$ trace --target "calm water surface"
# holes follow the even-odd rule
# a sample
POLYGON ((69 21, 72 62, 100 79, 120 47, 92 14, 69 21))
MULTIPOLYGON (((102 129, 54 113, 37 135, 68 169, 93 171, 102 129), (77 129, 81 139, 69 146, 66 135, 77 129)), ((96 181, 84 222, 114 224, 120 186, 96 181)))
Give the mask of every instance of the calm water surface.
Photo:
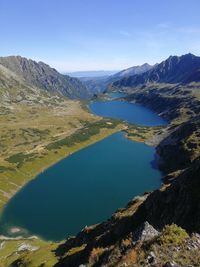
POLYGON ((147 108, 146 108, 141 105, 134 103, 130 103, 126 101, 114 100, 112 101, 96 101, 92 102, 89 106, 90 110, 97 115, 105 117, 115 118, 124 120, 131 124, 135 124, 147 126, 152 126, 165 125, 166 121, 162 119, 162 118, 152 111, 147 108))
POLYGON ((60 240, 69 235, 73 235, 80 231, 84 226, 100 222, 107 219, 117 208, 122 207, 135 196, 159 187, 161 179, 161 173, 152 167, 151 162, 154 158, 155 152, 154 148, 141 143, 131 141, 125 138, 124 133, 116 133, 105 139, 78 152, 73 154, 46 170, 20 190, 10 201, 4 210, 0 220, 0 229, 1 233, 8 234, 12 227, 18 227, 26 230, 30 234, 38 235, 49 240, 60 240))

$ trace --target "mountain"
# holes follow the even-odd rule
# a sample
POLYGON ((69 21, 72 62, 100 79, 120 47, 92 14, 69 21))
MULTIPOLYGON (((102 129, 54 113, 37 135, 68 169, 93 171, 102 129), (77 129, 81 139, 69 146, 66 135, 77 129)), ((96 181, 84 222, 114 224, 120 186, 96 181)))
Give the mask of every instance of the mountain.
POLYGON ((96 94, 100 94, 106 91, 107 87, 109 84, 109 82, 110 76, 104 76, 100 77, 90 77, 86 78, 86 77, 79 78, 83 84, 84 84, 91 94, 95 95, 96 94))
POLYGON ((128 76, 140 74, 144 73, 153 68, 153 66, 152 66, 147 63, 144 64, 140 66, 134 66, 127 69, 125 69, 119 72, 114 75, 113 74, 113 79, 114 77, 119 78, 126 77, 128 76))
POLYGON ((87 78, 96 77, 94 78, 99 77, 108 76, 113 75, 119 71, 110 70, 112 71, 99 70, 101 71, 84 71, 70 72, 66 74, 72 77, 83 78, 81 77, 87 78))
POLYGON ((85 79, 89 80, 91 78, 97 79, 100 78, 105 78, 112 77, 119 78, 137 74, 140 74, 145 72, 151 69, 154 66, 152 66, 147 63, 144 63, 146 64, 131 67, 127 69, 121 70, 123 71, 113 70, 107 71, 103 70, 97 71, 84 71, 70 72, 66 74, 72 77, 80 78, 84 80, 85 79))
POLYGON ((179 83, 184 83, 182 84, 189 83, 194 81, 196 82, 200 81, 200 58, 190 53, 179 57, 177 56, 171 56, 166 60, 157 65, 153 68, 143 74, 139 74, 127 77, 113 83, 113 85, 119 87, 121 86, 126 87, 130 87, 142 85, 149 83, 170 83, 174 84, 179 83))
POLYGON ((145 72, 153 68, 154 67, 150 65, 146 63, 140 66, 134 66, 116 73, 114 75, 98 77, 84 78, 80 78, 80 79, 85 85, 91 93, 96 94, 104 92, 108 87, 111 84, 119 80, 124 77, 130 76, 131 75, 140 74, 145 72))
POLYGON ((49 92, 58 94, 72 98, 89 98, 90 96, 87 89, 78 79, 70 77, 66 75, 61 74, 46 64, 42 62, 38 62, 19 56, 10 56, 8 57, 0 57, 0 65, 7 69, 6 73, 11 72, 15 75, 15 79, 17 76, 17 80, 27 84, 29 86, 37 87, 38 88, 43 89, 49 92))
POLYGON ((23 82, 17 75, 5 67, 0 64, 0 88, 8 88, 21 85, 23 82))

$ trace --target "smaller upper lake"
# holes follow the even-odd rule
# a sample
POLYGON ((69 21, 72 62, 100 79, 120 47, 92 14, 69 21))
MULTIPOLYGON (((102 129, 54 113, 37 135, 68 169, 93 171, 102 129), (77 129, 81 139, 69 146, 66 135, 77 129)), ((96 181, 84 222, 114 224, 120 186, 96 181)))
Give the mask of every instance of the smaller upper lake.
POLYGON ((123 92, 111 92, 113 93, 109 93, 108 96, 109 96, 113 99, 115 99, 127 96, 127 94, 123 92))
MULTIPOLYGON (((91 102, 89 106, 90 110, 95 114, 100 116, 105 117, 120 119, 132 124, 136 124, 146 126, 155 126, 168 124, 165 120, 149 109, 139 104, 127 102, 127 101, 114 100, 112 101, 99 101, 91 102)), ((118 96, 114 94, 114 99, 118 96)), ((120 97, 124 96, 120 94, 118 97, 120 97)))

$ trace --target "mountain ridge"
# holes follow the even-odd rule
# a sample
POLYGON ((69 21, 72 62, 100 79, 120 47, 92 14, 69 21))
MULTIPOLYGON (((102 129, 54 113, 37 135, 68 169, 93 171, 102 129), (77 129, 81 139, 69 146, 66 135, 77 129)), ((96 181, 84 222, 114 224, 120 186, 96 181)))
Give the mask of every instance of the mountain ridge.
POLYGON ((113 77, 123 77, 139 74, 143 73, 153 68, 154 66, 147 63, 145 63, 141 65, 137 65, 123 70, 113 75, 113 77))
POLYGON ((170 56, 165 60, 158 64, 153 68, 146 72, 142 74, 130 76, 126 78, 122 78, 122 79, 113 83, 113 86, 120 87, 131 87, 138 86, 150 83, 173 83, 171 84, 181 83, 186 84, 195 81, 200 81, 200 58, 190 53, 177 57, 179 56, 170 56))
POLYGON ((49 92, 58 94, 72 98, 89 98, 90 95, 85 86, 77 79, 69 76, 65 76, 61 74, 56 70, 43 62, 37 62, 31 59, 28 59, 24 57, 18 56, 9 56, 7 57, 0 57, 0 64, 16 75, 21 81, 29 86, 36 87, 45 90, 49 92))

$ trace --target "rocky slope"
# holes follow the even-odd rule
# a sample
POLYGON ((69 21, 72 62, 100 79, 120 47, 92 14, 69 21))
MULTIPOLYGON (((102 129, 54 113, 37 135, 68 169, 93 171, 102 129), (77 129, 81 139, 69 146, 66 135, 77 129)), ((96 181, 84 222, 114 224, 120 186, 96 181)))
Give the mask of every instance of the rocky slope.
POLYGON ((153 68, 146 72, 142 74, 135 75, 126 77, 118 81, 114 82, 114 86, 122 87, 131 87, 145 84, 154 82, 159 83, 170 83, 174 84, 179 83, 185 83, 196 82, 200 81, 200 57, 191 54, 187 54, 180 57, 176 56, 171 56, 166 60, 157 65, 153 68))
POLYGON ((11 56, 7 57, 0 57, 0 64, 1 68, 6 68, 8 72, 14 73, 17 78, 21 83, 25 83, 29 86, 39 88, 47 91, 53 93, 58 94, 72 98, 89 98, 90 95, 86 88, 78 79, 63 75, 58 72, 46 64, 42 62, 38 62, 18 56, 11 56))

